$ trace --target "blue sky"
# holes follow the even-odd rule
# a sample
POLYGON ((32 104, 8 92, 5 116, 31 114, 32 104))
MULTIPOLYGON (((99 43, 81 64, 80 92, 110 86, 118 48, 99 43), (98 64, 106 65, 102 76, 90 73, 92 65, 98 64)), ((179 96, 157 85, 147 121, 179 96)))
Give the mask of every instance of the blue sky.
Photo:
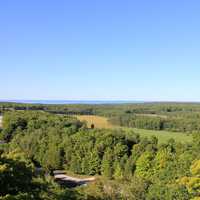
POLYGON ((8 0, 0 2, 0 70, 1 76, 0 99, 109 99, 148 100, 157 101, 163 100, 170 101, 200 101, 200 0, 169 0, 165 1, 159 0, 77 0, 30 0, 8 0))

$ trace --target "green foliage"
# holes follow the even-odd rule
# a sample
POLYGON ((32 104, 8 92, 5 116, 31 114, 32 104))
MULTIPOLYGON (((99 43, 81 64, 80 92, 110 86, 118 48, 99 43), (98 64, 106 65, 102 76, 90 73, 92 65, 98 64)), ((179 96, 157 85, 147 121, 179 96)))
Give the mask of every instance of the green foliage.
POLYGON ((186 132, 191 133, 194 131, 199 131, 200 129, 200 124, 199 126, 200 118, 200 112, 199 115, 198 115, 191 113, 191 118, 190 118, 186 115, 176 116, 175 114, 174 116, 168 115, 164 116, 143 114, 125 114, 127 113, 110 118, 109 120, 112 124, 121 126, 130 127, 141 129, 156 130, 162 130, 180 132, 186 132))
MULTIPOLYGON (((29 104, 5 103, 0 103, 0 113, 4 113, 8 111, 15 110, 37 110, 44 111, 52 113, 60 114, 77 115, 96 115, 105 116, 109 118, 112 123, 122 126, 134 127, 139 128, 155 130, 166 130, 184 132, 191 132, 200 130, 200 105, 197 103, 148 103, 136 104, 98 105, 51 105, 29 104)), ((14 127, 10 127, 11 129, 14 127)), ((23 123, 22 126, 23 129, 23 123)))
MULTIPOLYGON (((100 129, 88 129, 80 122, 73 117, 51 114, 39 111, 18 111, 5 114, 3 130, 4 136, 9 142, 3 153, 0 158, 0 195, 2 199, 44 199, 48 200, 53 199, 85 199, 89 200, 96 199, 101 200, 105 199, 150 200, 172 200, 170 199, 184 200, 197 197, 199 194, 200 172, 199 162, 200 156, 198 134, 195 135, 195 141, 190 144, 186 144, 176 143, 173 139, 162 145, 158 144, 157 138, 141 138, 132 131, 121 129, 114 130, 100 129), (64 189, 45 176, 36 177, 34 171, 34 166, 41 167, 48 173, 55 169, 64 169, 78 174, 99 176, 105 178, 105 180, 98 180, 90 186, 76 190, 72 190, 64 189)), ((171 113, 174 109, 169 107, 167 112, 171 113)), ((127 113, 131 115, 132 111, 127 113)))
POLYGON ((154 160, 154 170, 159 171, 166 168, 167 164, 173 159, 173 155, 167 148, 163 148, 165 149, 162 149, 159 151, 157 153, 154 160))
POLYGON ((25 193, 21 193, 17 195, 11 195, 9 194, 3 197, 0 197, 0 200, 33 200, 36 198, 34 197, 30 194, 25 193))
POLYGON ((25 162, 23 162, 15 160, 2 156, 0 158, 0 195, 12 194, 16 194, 19 192, 17 191, 26 192, 30 192, 32 188, 32 180, 33 172, 31 167, 27 167, 25 162))
POLYGON ((55 199, 62 200, 66 199, 72 200, 83 199, 83 195, 75 191, 71 191, 67 189, 63 189, 55 183, 50 179, 46 181, 46 177, 41 178, 37 178, 34 173, 32 165, 30 165, 30 161, 26 160, 19 154, 13 153, 15 154, 9 154, 8 156, 4 155, 0 155, 0 200, 45 200, 50 200, 55 199))
POLYGON ((144 178, 148 179, 152 176, 153 172, 152 170, 153 166, 152 163, 153 165, 152 159, 153 161, 154 155, 150 152, 146 152, 142 154, 138 159, 136 163, 136 172, 135 170, 136 175, 142 178, 144 178))
POLYGON ((40 111, 37 112, 33 111, 16 111, 14 112, 6 112, 3 117, 3 132, 5 139, 9 141, 13 136, 14 135, 25 130, 32 131, 40 129, 44 130, 45 129, 51 128, 60 129, 67 130, 68 135, 69 133, 74 131, 75 132, 84 125, 83 124, 75 118, 66 116, 53 115, 40 111), (70 127, 70 130, 66 128, 70 127))
POLYGON ((186 188, 179 186, 168 186, 160 184, 156 184, 151 186, 150 187, 148 190, 148 194, 146 196, 146 200, 189 200, 190 198, 190 196, 186 189, 186 188))
POLYGON ((200 196, 200 160, 195 160, 192 164, 190 168, 190 172, 191 172, 190 176, 185 176, 181 178, 177 181, 180 184, 178 185, 185 186, 187 189, 188 193, 189 193, 195 198, 200 196))
POLYGON ((124 176, 123 175, 123 170, 119 162, 116 162, 114 165, 114 172, 113 177, 117 180, 122 180, 124 176))
POLYGON ((192 175, 196 175, 196 176, 200 177, 200 160, 195 160, 197 161, 194 161, 190 169, 192 175))
POLYGON ((89 161, 88 171, 90 172, 87 174, 91 175, 94 175, 99 173, 100 171, 101 160, 100 159, 97 151, 93 151, 93 153, 92 151, 88 157, 89 161))
POLYGON ((125 184, 123 188, 124 192, 124 197, 125 195, 124 199, 131 200, 146 200, 146 196, 150 182, 147 181, 141 178, 134 176, 133 176, 131 180, 128 181, 128 184, 125 184))
POLYGON ((101 171, 102 175, 109 178, 112 178, 113 172, 113 165, 112 167, 113 162, 113 158, 112 151, 111 149, 107 149, 107 150, 104 155, 103 158, 102 162, 101 171))

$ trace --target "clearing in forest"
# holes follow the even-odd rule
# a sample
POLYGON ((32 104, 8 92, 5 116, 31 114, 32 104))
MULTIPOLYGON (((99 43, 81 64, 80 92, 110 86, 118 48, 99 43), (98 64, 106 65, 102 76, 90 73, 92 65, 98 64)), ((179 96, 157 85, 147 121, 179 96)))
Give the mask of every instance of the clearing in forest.
POLYGON ((106 117, 97 116, 93 115, 77 115, 76 117, 81 121, 86 121, 88 128, 90 128, 93 123, 95 129, 96 128, 106 128, 104 129, 110 128, 114 128, 115 126, 109 123, 106 117))
POLYGON ((94 125, 94 127, 97 128, 106 128, 110 129, 111 128, 113 129, 120 128, 128 130, 134 130, 134 132, 139 134, 142 137, 147 137, 156 136, 158 139, 159 143, 163 143, 167 141, 172 138, 175 140, 175 141, 184 143, 193 141, 192 140, 192 135, 178 132, 162 131, 150 130, 133 128, 121 127, 113 125, 109 123, 107 118, 105 117, 98 116, 92 115, 77 115, 76 117, 81 121, 85 121, 87 122, 87 126, 90 128, 93 123, 94 125))

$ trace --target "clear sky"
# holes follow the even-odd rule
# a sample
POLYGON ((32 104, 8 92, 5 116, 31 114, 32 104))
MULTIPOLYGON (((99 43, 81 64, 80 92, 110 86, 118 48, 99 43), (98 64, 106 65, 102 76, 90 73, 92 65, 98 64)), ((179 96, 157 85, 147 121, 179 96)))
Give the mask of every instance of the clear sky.
POLYGON ((1 76, 0 99, 109 99, 150 100, 185 101, 200 101, 200 0, 94 0, 7 0, 0 2, 0 72, 1 76))

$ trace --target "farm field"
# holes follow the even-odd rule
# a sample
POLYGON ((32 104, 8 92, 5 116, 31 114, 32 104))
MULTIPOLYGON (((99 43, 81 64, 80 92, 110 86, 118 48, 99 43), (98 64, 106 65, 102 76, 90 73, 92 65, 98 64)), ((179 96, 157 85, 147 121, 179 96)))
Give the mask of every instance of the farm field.
POLYGON ((97 116, 93 115, 76 115, 77 118, 81 121, 86 121, 87 123, 88 128, 89 126, 90 128, 93 123, 95 128, 103 128, 107 129, 113 128, 111 129, 120 128, 128 130, 134 130, 134 132, 139 134, 142 137, 147 137, 156 136, 158 139, 159 143, 163 143, 167 141, 172 138, 178 142, 186 143, 192 141, 192 136, 187 134, 178 132, 162 131, 149 130, 133 128, 127 128, 123 127, 115 126, 109 123, 106 117, 97 116))
POLYGON ((90 127, 91 127, 92 124, 94 124, 95 128, 115 128, 118 126, 115 126, 109 123, 106 117, 97 116, 93 115, 76 115, 77 118, 81 121, 85 121, 87 122, 87 126, 90 127))

